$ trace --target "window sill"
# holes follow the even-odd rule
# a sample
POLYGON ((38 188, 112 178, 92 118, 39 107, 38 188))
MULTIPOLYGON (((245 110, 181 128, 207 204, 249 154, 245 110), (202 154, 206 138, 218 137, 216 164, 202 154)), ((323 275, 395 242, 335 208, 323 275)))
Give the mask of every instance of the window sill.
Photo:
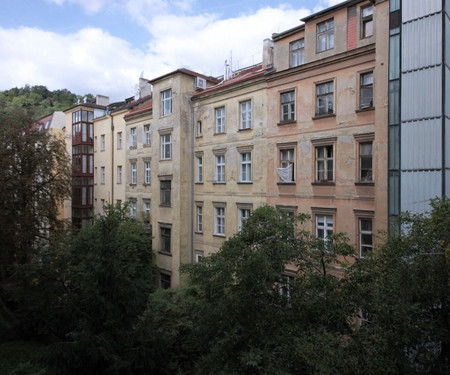
POLYGON ((214 181, 213 184, 221 185, 225 185, 227 183, 224 181, 214 181))
POLYGON ((368 182, 362 181, 359 181, 355 182, 355 185, 358 186, 373 186, 375 185, 373 181, 366 181, 368 182))
POLYGON ((171 208, 172 207, 171 204, 164 204, 162 203, 158 206, 162 207, 166 207, 171 208))
POLYGON ((218 234, 214 233, 213 236, 216 237, 224 238, 227 236, 224 234, 218 234))
POLYGON ((117 150, 122 150, 122 147, 118 147, 117 150))
POLYGON ((161 162, 166 161, 171 161, 172 159, 173 158, 169 158, 167 159, 160 159, 161 162))
POLYGON ((131 187, 135 187, 138 185, 136 184, 130 183, 129 186, 131 187))
POLYGON ((171 258, 172 254, 169 252, 167 252, 165 251, 159 250, 158 253, 163 255, 170 256, 171 258))
POLYGON ((195 136, 197 137, 195 138, 203 138, 203 134, 199 134, 195 136))
POLYGON ((201 232, 195 231, 195 234, 203 235, 203 232, 201 232))
POLYGON ((311 118, 314 120, 321 119, 325 118, 336 117, 336 114, 334 113, 330 113, 332 114, 317 114, 313 117, 311 118))
POLYGON ((277 185, 296 185, 296 182, 294 181, 285 182, 281 181, 279 181, 278 180, 277 185))
POLYGON ((250 127, 248 128, 240 128, 239 127, 238 132, 245 131, 243 132, 248 131, 252 130, 252 128, 250 127))
POLYGON ((227 133, 225 132, 216 132, 215 131, 214 136, 219 135, 223 135, 227 133))
POLYGON ((375 107, 371 106, 373 107, 361 108, 357 109, 356 108, 355 113, 365 112, 375 110, 375 107))
POLYGON ((318 181, 314 182, 312 182, 311 185, 316 186, 335 186, 335 182, 331 181, 322 182, 318 181))
POLYGON ((151 186, 151 183, 144 183, 143 185, 144 187, 151 186))
POLYGON ((143 146, 144 148, 148 148, 151 147, 151 144, 144 144, 143 146))
POLYGON ((295 120, 283 120, 279 122, 278 121, 277 126, 279 126, 291 124, 295 124, 298 122, 295 120))
POLYGON ((137 149, 137 146, 130 146, 129 148, 130 150, 134 150, 137 149))
POLYGON ((197 185, 203 185, 204 184, 203 181, 198 181, 194 183, 197 185))
POLYGON ((253 184, 253 181, 238 181, 237 184, 245 184, 243 185, 248 184, 253 184))

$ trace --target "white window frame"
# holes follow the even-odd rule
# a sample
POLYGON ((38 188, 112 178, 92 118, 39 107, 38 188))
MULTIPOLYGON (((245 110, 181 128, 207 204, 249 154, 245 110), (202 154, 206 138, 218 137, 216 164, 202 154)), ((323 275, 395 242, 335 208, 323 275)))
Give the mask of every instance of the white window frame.
POLYGON ((240 165, 239 182, 252 182, 252 161, 251 154, 250 150, 245 152, 240 152, 240 165))
POLYGON ((138 163, 134 162, 132 163, 131 164, 131 185, 136 185, 137 183, 137 164, 138 163))
POLYGON ((122 166, 117 166, 117 184, 122 184, 122 173, 123 171, 122 166))
POLYGON ((203 206, 201 205, 197 205, 196 208, 196 219, 197 217, 196 226, 196 232, 199 233, 203 233, 203 206))
POLYGON ((225 207, 221 206, 215 206, 214 209, 214 235, 219 236, 225 236, 225 207))
POLYGON ((281 106, 280 104, 281 110, 281 122, 290 122, 295 121, 295 90, 291 90, 291 91, 282 92, 280 96, 281 106))
POLYGON ((316 214, 315 217, 315 234, 317 238, 320 238, 327 242, 328 238, 328 237, 334 233, 334 215, 316 214), (321 235, 320 236, 319 231, 323 231, 321 235))
POLYGON ((363 6, 360 11, 361 17, 361 37, 362 39, 367 38, 374 35, 374 25, 373 12, 374 8, 373 5, 366 5, 368 6, 363 6), (365 28, 367 25, 371 25, 371 26, 370 30, 365 28), (365 12, 368 11, 368 13, 365 12))
POLYGON ((296 67, 304 64, 304 48, 305 44, 304 42, 304 38, 303 38, 290 43, 290 67, 296 67))
POLYGON ((144 217, 144 221, 148 223, 149 221, 150 223, 150 219, 151 205, 150 201, 143 200, 143 209, 144 217))
POLYGON ((118 132, 117 135, 117 149, 122 149, 122 132, 118 132))
POLYGON ((334 92, 334 81, 329 81, 316 84, 316 116, 331 115, 335 113, 334 92))
POLYGON ((137 147, 137 136, 136 127, 132 128, 130 128, 130 147, 133 148, 137 147))
POLYGON ((101 151, 105 151, 106 143, 105 135, 103 133, 101 136, 101 151))
POLYGON ((172 112, 172 93, 171 89, 167 89, 169 90, 162 91, 161 94, 161 117, 167 116, 171 114, 172 112))
POLYGON ((217 154, 219 155, 215 155, 215 176, 214 181, 217 183, 224 183, 225 181, 225 154, 217 154))
POLYGON ((130 212, 130 218, 135 219, 136 219, 136 201, 131 201, 129 202, 130 212))
POLYGON ((144 161, 144 184, 149 185, 151 184, 151 165, 150 161, 144 161))
POLYGON ((215 132, 216 134, 225 133, 225 123, 226 119, 225 110, 225 106, 222 106, 215 109, 215 132))
POLYGON ((198 183, 202 183, 203 181, 203 158, 202 156, 198 156, 196 157, 197 163, 197 178, 196 182, 198 183))
POLYGON ((373 249, 373 222, 372 218, 363 217, 358 218, 359 246, 359 254, 360 258, 364 258, 364 257, 367 253, 367 251, 372 251, 373 249), (363 229, 362 227, 362 223, 363 221, 370 222, 370 229, 363 229), (366 241, 368 240, 368 236, 370 236, 370 241, 366 241), (371 243, 366 243, 369 242, 371 243))
POLYGON ((295 148, 293 147, 291 148, 283 148, 279 150, 280 152, 280 168, 286 168, 290 166, 292 163, 292 173, 290 181, 283 181, 280 177, 280 181, 285 182, 294 182, 295 180, 295 148), (289 156, 287 157, 289 158, 285 158, 285 155, 289 156))
POLYGON ((102 167, 101 168, 101 184, 105 184, 106 179, 106 175, 105 168, 104 166, 102 167))
POLYGON ((331 145, 319 145, 315 147, 315 182, 334 182, 334 146, 332 143, 331 145), (330 166, 330 160, 331 162, 331 169, 330 166), (331 149, 331 155, 329 154, 331 149), (325 151, 322 154, 321 151, 325 151), (329 175, 331 171, 331 176, 329 175))
POLYGON ((203 132, 202 134, 202 121, 197 121, 197 136, 202 136, 203 132))
POLYGON ((251 209, 249 208, 238 208, 238 231, 241 231, 244 221, 251 215, 251 209))
POLYGON ((373 88, 374 84, 373 75, 373 71, 360 74, 359 101, 359 109, 373 108, 373 88))
POLYGON ((367 142, 359 142, 359 180, 361 182, 373 182, 373 142, 369 141, 367 142), (363 150, 364 146, 370 146, 370 150, 363 150), (366 165, 370 162, 370 168, 366 165))
POLYGON ((323 52, 334 48, 334 19, 332 18, 317 24, 317 52, 323 52))
POLYGON ((103 199, 101 199, 101 215, 104 216, 106 215, 105 208, 105 200, 103 199))
POLYGON ((148 124, 144 125, 144 145, 148 146, 151 145, 151 131, 150 126, 151 125, 148 124))
POLYGON ((252 125, 252 101, 250 100, 245 100, 247 101, 240 102, 240 129, 243 130, 247 129, 251 129, 252 125))
POLYGON ((171 134, 162 134, 161 137, 161 160, 168 160, 172 159, 172 139, 171 134))

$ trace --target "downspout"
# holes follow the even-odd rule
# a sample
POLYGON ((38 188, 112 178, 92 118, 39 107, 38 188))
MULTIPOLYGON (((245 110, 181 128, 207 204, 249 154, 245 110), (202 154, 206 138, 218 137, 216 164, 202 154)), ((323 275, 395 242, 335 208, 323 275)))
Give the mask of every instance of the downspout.
POLYGON ((190 232, 191 236, 191 263, 194 263, 194 185, 194 159, 195 161, 194 154, 194 113, 192 100, 192 96, 190 96, 189 100, 191 115, 191 211, 191 228, 190 232))
POLYGON ((112 163, 111 172, 111 201, 110 203, 114 205, 114 157, 114 128, 113 115, 114 114, 110 113, 111 119, 111 159, 112 163))

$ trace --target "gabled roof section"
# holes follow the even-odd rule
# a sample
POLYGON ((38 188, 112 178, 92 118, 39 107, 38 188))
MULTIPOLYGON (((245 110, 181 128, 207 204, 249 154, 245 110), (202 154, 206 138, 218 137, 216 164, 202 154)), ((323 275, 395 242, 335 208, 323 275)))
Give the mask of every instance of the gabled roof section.
POLYGON ((305 24, 303 23, 300 25, 295 27, 279 33, 274 33, 272 34, 272 38, 274 41, 282 39, 305 29, 305 24))
POLYGON ((130 109, 128 113, 124 115, 124 119, 125 119, 152 111, 152 106, 153 102, 152 99, 152 95, 151 95, 144 97, 133 103, 134 104, 130 109))
POLYGON ((194 77, 199 77, 204 79, 212 83, 217 83, 220 81, 213 77, 209 77, 199 73, 190 70, 185 68, 181 68, 161 76, 148 81, 149 83, 154 84, 154 83, 172 75, 174 75, 178 73, 185 74, 194 77))
POLYGON ((206 93, 215 92, 213 91, 219 90, 223 88, 232 86, 249 80, 267 74, 272 68, 268 69, 262 67, 262 64, 258 64, 256 65, 242 69, 238 71, 234 72, 232 78, 222 81, 216 85, 199 92, 192 95, 193 98, 200 96, 206 93))
MULTIPOLYGON (((339 3, 335 5, 312 14, 301 19, 301 21, 306 22, 310 21, 321 16, 338 9, 340 8, 347 7, 364 1, 366 0, 347 0, 339 3)), ((375 2, 375 0, 370 1, 375 2)))

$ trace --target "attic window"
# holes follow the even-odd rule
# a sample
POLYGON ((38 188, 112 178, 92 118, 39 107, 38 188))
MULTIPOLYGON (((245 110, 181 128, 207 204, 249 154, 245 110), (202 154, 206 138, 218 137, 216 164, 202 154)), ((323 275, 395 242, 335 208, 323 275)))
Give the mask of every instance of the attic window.
POLYGON ((50 120, 49 119, 46 123, 45 127, 46 131, 48 129, 50 124, 50 120))

